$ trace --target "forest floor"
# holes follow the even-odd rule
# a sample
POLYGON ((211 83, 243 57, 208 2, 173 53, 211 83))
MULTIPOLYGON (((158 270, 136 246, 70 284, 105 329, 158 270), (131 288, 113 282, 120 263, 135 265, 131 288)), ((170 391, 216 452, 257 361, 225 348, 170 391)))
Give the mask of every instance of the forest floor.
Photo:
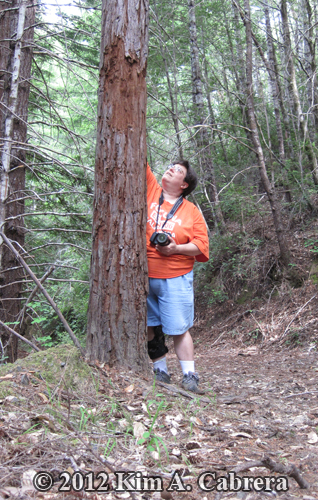
MULTIPOLYGON (((34 354, 0 369, 0 461, 0 499, 27 498, 63 499, 84 498, 96 500, 100 498, 169 499, 209 500, 224 498, 249 500, 261 498, 302 499, 307 500, 318 499, 318 389, 317 385, 318 361, 315 345, 311 341, 295 347, 273 338, 253 339, 249 346, 236 336, 222 335, 222 331, 229 331, 229 324, 245 322, 245 330, 250 332, 252 322, 257 321, 264 329, 261 313, 252 316, 236 312, 234 318, 216 323, 211 331, 198 323, 194 331, 196 365, 204 395, 193 395, 180 390, 181 370, 172 348, 167 356, 173 385, 152 384, 152 377, 137 377, 129 372, 119 372, 106 366, 87 368, 74 347, 62 346, 34 354), (266 491, 224 491, 230 484, 226 478, 229 471, 236 471, 237 482, 245 476, 273 479, 266 491), (147 477, 161 477, 164 492, 130 492, 125 489, 141 486, 149 490, 151 483, 138 483, 138 474, 130 477, 120 492, 113 489, 120 484, 119 471, 141 473, 139 481, 147 477), (54 484, 47 492, 36 491, 32 483, 34 475, 40 472, 51 474, 54 484), (111 492, 100 491, 103 477, 91 484, 91 491, 72 491, 80 488, 82 479, 87 490, 90 476, 107 471, 111 492), (223 483, 209 482, 210 476, 202 476, 200 485, 197 478, 206 471, 216 474, 215 478, 224 477, 223 483), (203 491, 218 483, 221 491, 203 491), (67 490, 72 482, 71 491, 57 491, 59 486, 67 490), (303 481, 308 483, 308 489, 299 488, 303 481), (290 474, 296 471, 297 482, 290 474), (170 484, 172 491, 166 491, 170 484)), ((304 303, 304 291, 300 289, 293 299, 294 314, 285 315, 286 325, 304 303)), ((318 302, 314 298, 308 306, 315 310, 318 302)), ((309 319, 308 313, 302 316, 304 323, 309 319)), ((257 488, 267 483, 252 483, 257 488)), ((309 297, 314 290, 306 290, 309 297)), ((310 327, 318 326, 311 320, 310 327)))
MULTIPOLYGON (((250 228, 250 235, 258 233, 268 242, 258 253, 257 269, 264 273, 251 284, 257 292, 257 280, 263 287, 259 296, 252 295, 242 302, 228 299, 221 304, 197 302, 195 323, 192 333, 194 339, 196 367, 204 395, 194 395, 181 390, 181 371, 169 338, 168 365, 172 375, 172 385, 154 384, 152 375, 137 376, 128 370, 117 370, 106 365, 87 366, 74 346, 60 346, 29 355, 13 364, 0 367, 0 500, 13 499, 122 499, 144 500, 157 499, 217 500, 228 498, 232 500, 252 500, 268 498, 318 500, 318 357, 317 353, 318 305, 316 244, 318 221, 311 222, 306 232, 296 227, 289 235, 294 261, 303 277, 297 289, 284 276, 278 284, 266 289, 266 281, 278 257, 272 231, 261 221, 250 228), (313 252, 303 244, 312 238, 313 252), (163 487, 164 491, 150 491, 152 487, 163 487), (238 488, 240 480, 246 486, 245 491, 238 488), (246 477, 256 478, 247 483, 246 477)), ((235 287, 239 280, 230 273, 226 286, 240 296, 235 287)), ((251 263, 257 252, 245 255, 247 264, 251 263)))

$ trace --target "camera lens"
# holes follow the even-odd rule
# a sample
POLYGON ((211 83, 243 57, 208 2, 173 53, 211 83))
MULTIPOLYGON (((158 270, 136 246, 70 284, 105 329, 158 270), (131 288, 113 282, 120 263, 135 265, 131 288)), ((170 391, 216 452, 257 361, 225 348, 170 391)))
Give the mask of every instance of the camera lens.
POLYGON ((159 245, 163 245, 167 242, 168 238, 166 234, 162 233, 159 233, 157 236, 157 241, 159 245))

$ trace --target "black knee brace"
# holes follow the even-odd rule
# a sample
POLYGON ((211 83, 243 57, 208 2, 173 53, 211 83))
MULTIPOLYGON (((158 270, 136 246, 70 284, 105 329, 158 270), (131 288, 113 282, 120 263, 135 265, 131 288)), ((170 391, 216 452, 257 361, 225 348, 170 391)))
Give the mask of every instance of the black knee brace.
POLYGON ((154 337, 151 341, 148 341, 148 354, 151 360, 159 358, 163 356, 168 352, 168 348, 165 344, 165 339, 163 331, 162 333, 162 329, 161 325, 160 325, 153 327, 155 336, 154 337))

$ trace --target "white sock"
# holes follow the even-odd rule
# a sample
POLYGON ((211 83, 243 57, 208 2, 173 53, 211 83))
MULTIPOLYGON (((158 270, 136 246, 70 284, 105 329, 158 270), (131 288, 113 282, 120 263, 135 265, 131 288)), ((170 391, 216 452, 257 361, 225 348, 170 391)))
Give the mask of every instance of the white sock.
POLYGON ((158 360, 153 363, 153 368, 156 369, 161 369, 159 370, 163 371, 168 374, 168 370, 166 361, 166 357, 163 358, 158 360))
POLYGON ((194 362, 195 361, 183 361, 179 360, 182 370, 182 371, 184 375, 189 373, 190 372, 195 373, 194 362))

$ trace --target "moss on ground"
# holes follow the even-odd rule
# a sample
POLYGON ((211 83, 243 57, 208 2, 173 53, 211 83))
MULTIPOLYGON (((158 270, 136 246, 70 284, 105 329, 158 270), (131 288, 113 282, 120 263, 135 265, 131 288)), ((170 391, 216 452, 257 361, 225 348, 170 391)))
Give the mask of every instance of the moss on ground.
POLYGON ((39 352, 33 353, 23 359, 19 359, 14 363, 5 365, 0 367, 0 378, 12 373, 14 378, 0 381, 0 398, 15 394, 15 387, 17 384, 17 379, 20 374, 33 372, 35 376, 46 381, 51 387, 61 383, 61 388, 69 388, 80 393, 90 391, 95 392, 97 383, 94 376, 93 371, 82 358, 77 348, 69 345, 61 345, 39 352))
POLYGON ((14 388, 11 381, 0 381, 0 400, 3 399, 8 396, 13 395, 14 395, 14 388))

